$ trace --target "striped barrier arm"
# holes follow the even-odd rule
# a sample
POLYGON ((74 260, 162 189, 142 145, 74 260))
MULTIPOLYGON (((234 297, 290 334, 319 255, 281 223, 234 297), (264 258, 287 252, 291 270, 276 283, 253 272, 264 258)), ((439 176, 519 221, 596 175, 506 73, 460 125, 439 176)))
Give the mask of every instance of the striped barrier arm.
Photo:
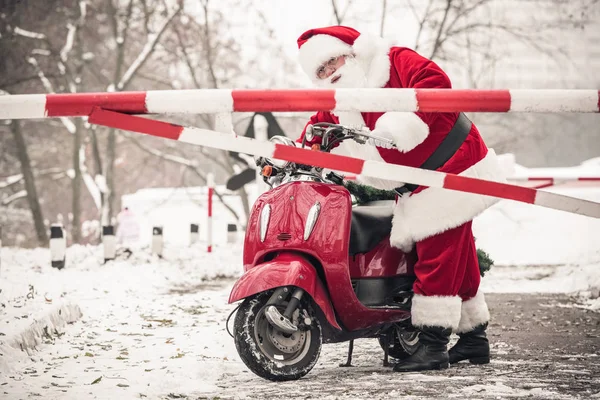
POLYGON ((348 111, 381 112, 389 111, 412 112, 554 112, 600 113, 600 90, 504 90, 460 89, 389 89, 213 89, 88 93, 15 95, 0 96, 0 119, 17 119, 86 116, 96 107, 128 114, 179 113, 191 114, 228 112, 303 111, 348 111))
POLYGON ((277 144, 270 142, 261 142, 254 139, 197 128, 191 128, 96 108, 92 112, 89 118, 90 123, 181 141, 186 143, 259 156, 292 161, 374 178, 387 179, 392 175, 402 182, 431 187, 437 187, 477 194, 518 201, 597 218, 600 218, 600 203, 585 200, 520 186, 451 174, 355 158, 277 144))

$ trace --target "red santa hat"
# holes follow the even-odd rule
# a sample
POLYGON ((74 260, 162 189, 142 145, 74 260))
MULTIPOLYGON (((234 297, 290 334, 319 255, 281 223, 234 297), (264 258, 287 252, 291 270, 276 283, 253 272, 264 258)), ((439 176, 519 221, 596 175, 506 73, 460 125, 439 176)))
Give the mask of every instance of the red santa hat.
POLYGON ((299 61, 305 73, 313 79, 316 78, 316 72, 318 68, 330 58, 342 55, 348 55, 353 53, 353 46, 355 41, 361 34, 353 28, 342 26, 330 26, 308 30, 299 37, 297 41, 299 49, 299 61))

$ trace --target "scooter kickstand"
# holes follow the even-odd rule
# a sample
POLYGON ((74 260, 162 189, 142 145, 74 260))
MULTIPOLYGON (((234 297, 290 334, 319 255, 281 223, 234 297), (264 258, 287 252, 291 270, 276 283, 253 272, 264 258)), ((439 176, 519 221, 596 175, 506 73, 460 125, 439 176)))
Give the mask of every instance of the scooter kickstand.
POLYGON ((350 340, 349 345, 348 354, 346 363, 339 364, 339 367, 353 367, 352 363, 351 365, 353 349, 354 339, 350 340))
POLYGON ((389 359, 389 345, 390 341, 389 334, 386 333, 384 336, 384 354, 383 365, 384 367, 388 367, 390 366, 389 359))

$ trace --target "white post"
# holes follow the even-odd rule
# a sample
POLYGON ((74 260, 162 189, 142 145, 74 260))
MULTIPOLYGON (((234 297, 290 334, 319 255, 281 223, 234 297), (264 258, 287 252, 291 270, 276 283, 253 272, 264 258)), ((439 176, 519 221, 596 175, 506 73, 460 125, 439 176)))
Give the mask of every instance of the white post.
POLYGON ((237 225, 233 223, 229 223, 227 227, 227 243, 235 243, 237 240, 237 225))
POLYGON ((207 173, 207 185, 208 199, 207 222, 207 252, 210 253, 212 252, 213 238, 212 209, 212 202, 214 187, 215 186, 214 175, 213 173, 207 173))
POLYGON ((114 234, 114 228, 112 225, 102 226, 102 239, 104 255, 104 261, 105 263, 110 260, 114 260, 116 256, 116 238, 114 234))
POLYGON ((62 224, 53 224, 50 229, 50 239, 49 243, 51 258, 51 266, 55 268, 61 269, 65 267, 66 259, 66 234, 62 224))
POLYGON ((157 226, 153 227, 152 237, 151 248, 152 253, 157 255, 162 258, 163 250, 163 227, 161 226, 157 226))
POLYGON ((199 224, 191 224, 190 227, 190 245, 194 244, 198 241, 199 235, 199 224))
MULTIPOLYGON (((255 135, 255 139, 263 142, 268 140, 268 123, 265 117, 258 114, 254 116, 254 123, 253 123, 255 135)), ((261 173, 261 168, 257 166, 256 169, 256 187, 255 200, 263 193, 267 191, 269 187, 263 180, 261 173)))

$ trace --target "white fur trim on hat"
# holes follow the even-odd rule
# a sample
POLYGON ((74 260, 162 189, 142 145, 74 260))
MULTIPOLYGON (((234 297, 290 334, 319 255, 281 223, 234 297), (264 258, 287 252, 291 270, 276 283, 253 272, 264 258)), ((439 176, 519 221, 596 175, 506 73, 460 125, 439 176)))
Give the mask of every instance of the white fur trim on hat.
POLYGON ((374 88, 380 88, 386 85, 389 80, 391 63, 389 57, 389 52, 392 45, 392 41, 380 37, 368 34, 362 34, 353 42, 355 43, 351 46, 334 36, 323 34, 313 36, 304 43, 299 50, 299 61, 302 68, 309 78, 314 82, 320 81, 316 75, 317 68, 332 57, 354 54, 356 60, 363 67, 367 80, 367 87, 374 88))
POLYGON ((320 65, 324 63, 333 57, 352 54, 352 47, 343 41, 333 36, 324 34, 320 34, 311 37, 299 48, 299 62, 304 71, 313 81, 317 79, 316 72, 320 65))
POLYGON ((427 296, 415 294, 412 299, 411 311, 412 325, 417 327, 428 326, 442 327, 446 328, 457 329, 461 315, 461 298, 458 296, 427 296))
POLYGON ((376 122, 373 134, 389 138, 393 140, 398 150, 402 152, 407 152, 413 149, 424 141, 429 134, 429 127, 417 114, 410 112, 385 112, 376 122))
POLYGON ((460 321, 456 333, 464 333, 472 331, 476 327, 485 323, 489 322, 490 316, 489 310, 483 293, 479 290, 474 298, 464 301, 462 304, 460 321))
MULTIPOLYGON (((391 245, 407 251, 411 248, 413 244, 434 235, 459 226, 470 221, 499 200, 493 197, 439 188, 431 187, 413 195, 405 195, 398 199, 394 212, 390 241, 391 245)), ((503 170, 497 161, 497 157, 493 149, 488 149, 487 155, 481 160, 459 175, 463 176, 503 182, 504 178, 503 170)))

